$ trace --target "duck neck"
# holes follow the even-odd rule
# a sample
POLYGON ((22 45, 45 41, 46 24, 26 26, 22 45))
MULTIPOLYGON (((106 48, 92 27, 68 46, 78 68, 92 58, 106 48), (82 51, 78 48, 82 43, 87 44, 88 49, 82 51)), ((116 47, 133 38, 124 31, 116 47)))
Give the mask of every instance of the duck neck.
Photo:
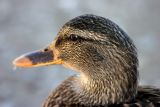
POLYGON ((134 82, 129 80, 133 78, 127 76, 123 73, 125 75, 117 75, 117 73, 111 72, 110 72, 106 74, 102 73, 102 74, 99 73, 94 75, 94 73, 90 74, 92 75, 88 75, 81 73, 78 77, 80 86, 80 90, 77 91, 81 93, 79 94, 85 94, 83 95, 87 97, 87 99, 91 99, 89 100, 94 102, 90 102, 91 104, 98 105, 104 105, 109 104, 107 105, 114 104, 118 104, 122 102, 127 102, 133 100, 136 94, 137 84, 137 78, 134 82), (109 74, 110 73, 112 74, 109 74))

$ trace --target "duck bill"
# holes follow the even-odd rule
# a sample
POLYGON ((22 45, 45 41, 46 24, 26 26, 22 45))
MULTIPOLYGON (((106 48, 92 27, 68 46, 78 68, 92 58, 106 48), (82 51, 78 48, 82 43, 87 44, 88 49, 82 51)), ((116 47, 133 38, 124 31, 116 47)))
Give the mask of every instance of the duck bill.
POLYGON ((59 59, 55 59, 55 57, 54 52, 49 50, 47 51, 43 51, 39 50, 41 51, 37 51, 25 54, 17 58, 13 61, 13 64, 18 67, 35 67, 48 65, 55 64, 60 64, 63 62, 59 59))

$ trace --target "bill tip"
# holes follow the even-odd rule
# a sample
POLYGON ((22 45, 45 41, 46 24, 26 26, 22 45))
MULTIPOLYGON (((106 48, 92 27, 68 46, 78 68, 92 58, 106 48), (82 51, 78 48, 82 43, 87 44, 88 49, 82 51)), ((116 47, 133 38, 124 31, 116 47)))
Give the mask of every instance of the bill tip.
POLYGON ((33 64, 32 63, 28 58, 24 56, 21 56, 19 57, 14 60, 12 61, 14 62, 12 62, 14 66, 21 67, 29 67, 33 64))

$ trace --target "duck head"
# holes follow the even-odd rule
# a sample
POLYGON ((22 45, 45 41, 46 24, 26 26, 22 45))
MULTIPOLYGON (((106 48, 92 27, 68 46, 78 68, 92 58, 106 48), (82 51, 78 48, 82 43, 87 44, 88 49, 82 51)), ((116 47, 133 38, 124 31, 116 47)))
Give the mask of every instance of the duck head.
POLYGON ((53 42, 46 48, 41 50, 26 54, 23 55, 14 60, 14 65, 21 67, 35 67, 40 66, 57 64, 61 64, 65 66, 78 72, 81 83, 83 85, 89 90, 94 90, 93 92, 97 91, 102 94, 96 97, 105 97, 101 99, 108 99, 106 103, 119 103, 123 101, 129 101, 133 99, 136 94, 137 88, 137 82, 138 72, 137 70, 138 62, 136 49, 132 41, 124 31, 117 25, 108 19, 98 16, 92 15, 83 15, 75 18, 66 23, 60 30, 53 42))

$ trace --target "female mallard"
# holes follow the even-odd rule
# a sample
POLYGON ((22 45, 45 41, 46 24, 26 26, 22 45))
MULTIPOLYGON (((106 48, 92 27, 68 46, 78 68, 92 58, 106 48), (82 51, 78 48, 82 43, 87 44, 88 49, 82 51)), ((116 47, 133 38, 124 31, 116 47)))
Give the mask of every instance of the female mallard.
POLYGON ((16 66, 21 67, 34 67, 53 64, 61 64, 65 66, 78 72, 78 75, 71 76, 52 92, 44 103, 44 107, 109 107, 107 106, 116 107, 160 107, 160 90, 158 89, 146 87, 138 87, 138 62, 136 48, 132 41, 124 31, 117 25, 111 21, 102 17, 93 15, 82 15, 71 20, 64 25, 59 32, 57 37, 48 47, 43 50, 37 51, 32 53, 26 54, 18 58, 13 62, 16 66))

